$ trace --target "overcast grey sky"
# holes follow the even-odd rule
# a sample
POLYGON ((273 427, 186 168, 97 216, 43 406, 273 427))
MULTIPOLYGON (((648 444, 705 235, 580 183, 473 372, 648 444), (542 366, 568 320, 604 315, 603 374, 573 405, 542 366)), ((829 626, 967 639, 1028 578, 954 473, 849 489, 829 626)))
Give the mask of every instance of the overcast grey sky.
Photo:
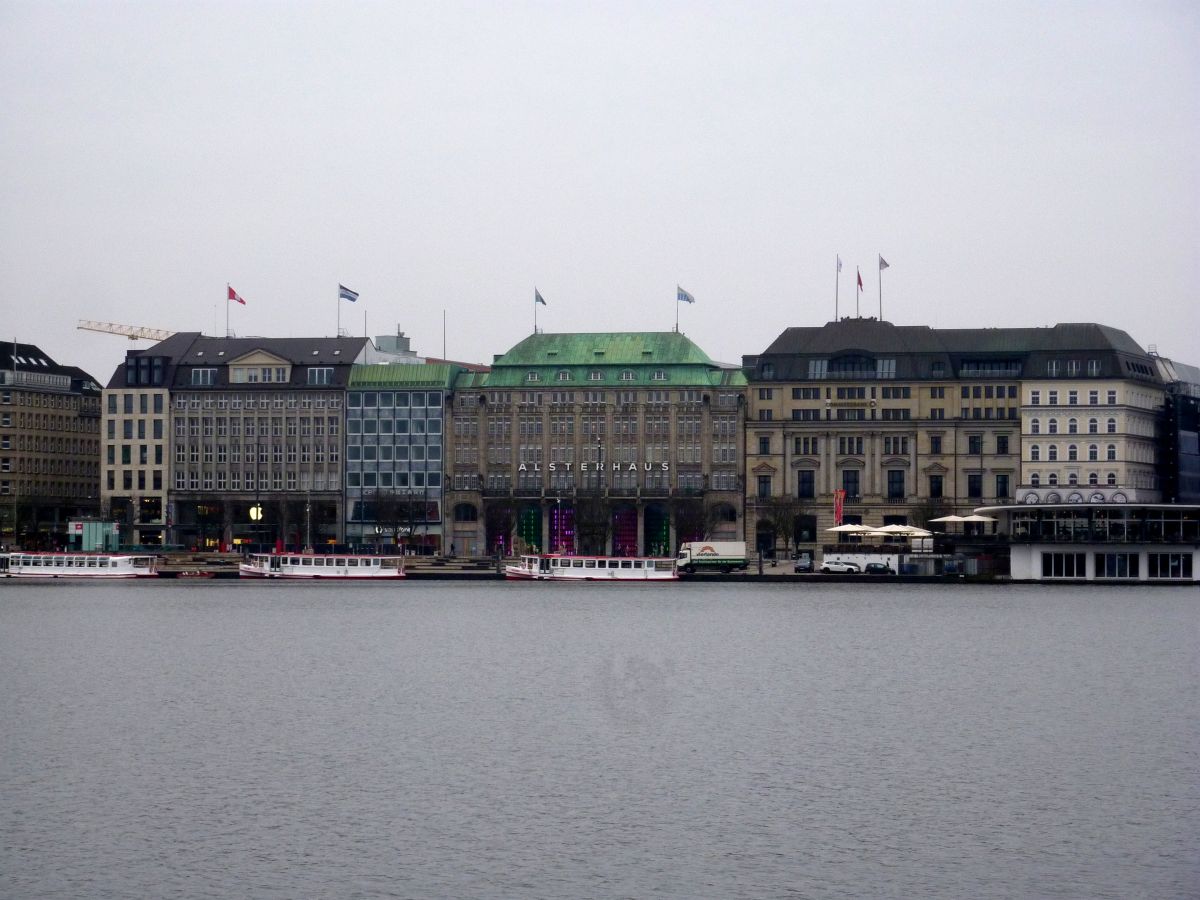
POLYGON ((0 303, 4 332, 106 380, 130 344, 125 339, 74 330, 79 317, 217 334, 225 327, 227 281, 249 302, 230 311, 237 333, 290 336, 334 333, 339 281, 361 293, 358 304, 341 304, 341 325, 361 335, 406 330, 420 354, 441 355, 445 311, 450 357, 485 362, 532 331, 534 285, 548 301, 537 317, 545 331, 668 330, 675 326, 677 282, 698 300, 680 310, 681 329, 718 361, 760 351, 787 325, 818 325, 834 318, 835 257, 841 255, 840 314, 855 314, 855 267, 863 268, 862 316, 879 314, 877 254, 884 255, 883 317, 896 323, 947 327, 1048 325, 1060 321, 1102 321, 1185 362, 1200 364, 1200 177, 1200 13, 1195 2, 1029 3, 61 3, 0 1, 0 303))

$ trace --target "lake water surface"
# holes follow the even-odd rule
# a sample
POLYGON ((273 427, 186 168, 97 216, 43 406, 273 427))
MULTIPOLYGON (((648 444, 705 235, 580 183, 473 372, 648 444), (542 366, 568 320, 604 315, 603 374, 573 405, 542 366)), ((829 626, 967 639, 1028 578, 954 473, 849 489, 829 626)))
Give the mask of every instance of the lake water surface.
POLYGON ((807 584, 577 585, 435 582, 370 585, 149 582, 97 585, 0 583, 0 896, 25 898, 382 897, 421 898, 799 898, 924 897, 1179 898, 1200 896, 1200 597, 1192 588, 994 587, 820 583, 807 584))

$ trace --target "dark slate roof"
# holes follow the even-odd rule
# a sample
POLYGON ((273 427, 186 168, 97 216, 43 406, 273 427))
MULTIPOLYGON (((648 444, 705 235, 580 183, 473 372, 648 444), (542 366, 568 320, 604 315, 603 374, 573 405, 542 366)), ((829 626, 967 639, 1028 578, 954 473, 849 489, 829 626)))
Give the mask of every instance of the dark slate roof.
POLYGON ((872 318, 846 318, 817 327, 793 327, 787 329, 761 354, 744 357, 743 364, 753 378, 763 361, 770 361, 775 370, 775 381, 806 378, 808 360, 856 355, 896 359, 896 378, 930 377, 931 363, 942 361, 949 377, 966 361, 1007 361, 1020 366, 1023 378, 1044 377, 1049 360, 1101 360, 1100 377, 1137 377, 1153 379, 1154 361, 1125 331, 1096 323, 1066 323, 1040 328, 933 329, 927 326, 899 326, 872 318))
MULTIPOLYGON (((291 387, 306 387, 307 366, 335 367, 334 382, 321 388, 344 387, 348 380, 350 367, 357 361, 370 339, 364 337, 313 338, 225 337, 206 336, 197 332, 181 332, 144 350, 129 351, 126 358, 142 357, 164 357, 167 367, 164 385, 176 389, 191 388, 191 369, 218 367, 218 382, 211 387, 253 390, 280 388, 278 384, 228 384, 226 365, 260 350, 286 360, 292 365, 291 387)), ((125 367, 122 363, 108 384, 109 388, 126 388, 125 367)))

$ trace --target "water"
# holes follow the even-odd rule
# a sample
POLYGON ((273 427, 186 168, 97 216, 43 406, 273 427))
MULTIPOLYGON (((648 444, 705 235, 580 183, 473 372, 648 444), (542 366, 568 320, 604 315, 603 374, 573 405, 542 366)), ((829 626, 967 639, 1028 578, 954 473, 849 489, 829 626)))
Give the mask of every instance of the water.
POLYGON ((698 898, 956 897, 1163 898, 1200 896, 1200 705, 1197 701, 1200 600, 1193 589, 851 585, 543 585, 445 582, 380 585, 193 583, 16 586, 0 584, 0 891, 3 897, 698 898))

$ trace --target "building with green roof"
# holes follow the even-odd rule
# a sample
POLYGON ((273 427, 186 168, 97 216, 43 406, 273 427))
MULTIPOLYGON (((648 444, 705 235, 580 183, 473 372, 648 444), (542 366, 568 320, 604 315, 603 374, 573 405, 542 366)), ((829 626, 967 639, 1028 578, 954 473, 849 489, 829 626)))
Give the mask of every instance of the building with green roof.
POLYGON ((681 332, 641 332, 550 334, 538 332, 496 357, 488 373, 464 372, 455 378, 446 446, 446 498, 452 521, 451 541, 465 553, 521 551, 672 555, 679 541, 705 537, 735 539, 741 536, 742 485, 740 475, 746 379, 740 368, 718 364, 681 332))

